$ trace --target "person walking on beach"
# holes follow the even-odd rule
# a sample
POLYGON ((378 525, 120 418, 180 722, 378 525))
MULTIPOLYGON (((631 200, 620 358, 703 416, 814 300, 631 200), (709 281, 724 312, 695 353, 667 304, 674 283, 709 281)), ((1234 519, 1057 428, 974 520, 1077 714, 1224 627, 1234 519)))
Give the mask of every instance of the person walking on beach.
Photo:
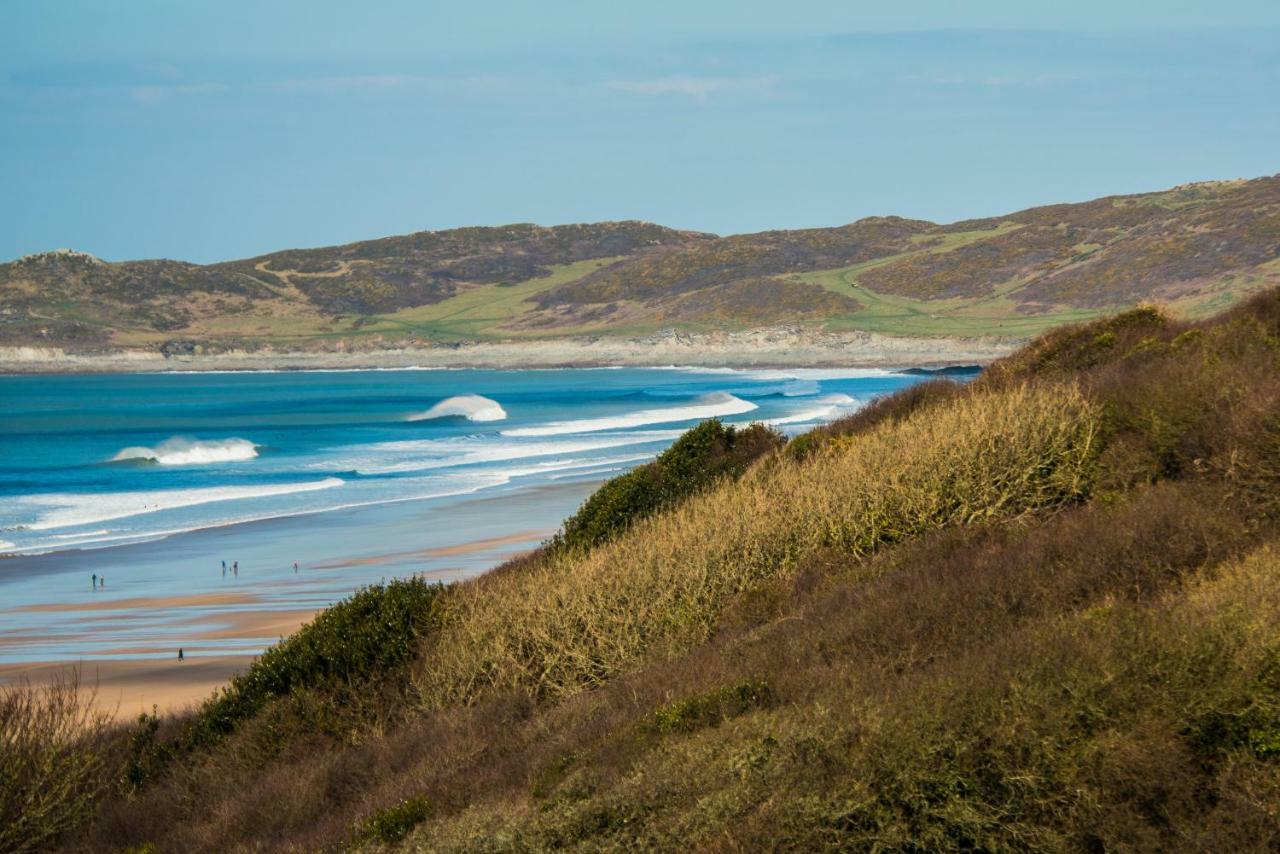
POLYGON ((299 565, 297 561, 293 561, 293 570, 296 575, 298 573, 299 565))
POLYGON ((225 560, 221 561, 222 576, 225 577, 227 568, 225 560))
POLYGON ((233 576, 238 577, 238 561, 233 561, 233 576))
POLYGON ((93 589, 97 590, 97 580, 98 578, 95 572, 92 576, 92 583, 93 589))
POLYGON ((184 658, 184 653, 183 648, 179 648, 178 653, 178 660, 183 662, 184 658))

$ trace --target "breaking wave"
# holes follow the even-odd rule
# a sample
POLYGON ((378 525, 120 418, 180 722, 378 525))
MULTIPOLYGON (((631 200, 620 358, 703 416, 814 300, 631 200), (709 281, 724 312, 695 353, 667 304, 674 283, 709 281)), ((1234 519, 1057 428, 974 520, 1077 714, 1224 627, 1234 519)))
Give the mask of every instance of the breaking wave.
POLYGON ((692 404, 676 407, 642 410, 621 415, 547 423, 543 425, 502 431, 502 435, 514 437, 548 436, 630 428, 647 425, 701 419, 740 414, 757 409, 757 405, 724 392, 714 392, 700 398, 692 404))
POLYGON ((503 420, 507 418, 507 413, 500 404, 491 399, 476 394, 464 394, 442 400, 424 412, 409 416, 407 420, 418 421, 449 417, 463 417, 474 422, 485 422, 503 420))
POLYGON ((192 465, 252 460, 258 456, 258 446, 246 439, 236 438, 217 440, 202 440, 179 437, 173 437, 162 442, 153 447, 135 446, 124 448, 111 458, 113 462, 136 460, 150 461, 162 465, 192 465))
POLYGON ((783 425, 796 424, 822 420, 830 418, 843 410, 856 406, 857 401, 848 395, 841 393, 836 393, 819 398, 814 402, 820 405, 786 416, 767 420, 766 423, 772 425, 783 425))
POLYGON ((49 494, 29 496, 23 500, 27 504, 44 508, 37 521, 27 526, 27 530, 47 530, 77 526, 215 502, 260 498, 327 489, 342 485, 344 481, 334 476, 317 481, 242 487, 233 486, 95 494, 49 494))

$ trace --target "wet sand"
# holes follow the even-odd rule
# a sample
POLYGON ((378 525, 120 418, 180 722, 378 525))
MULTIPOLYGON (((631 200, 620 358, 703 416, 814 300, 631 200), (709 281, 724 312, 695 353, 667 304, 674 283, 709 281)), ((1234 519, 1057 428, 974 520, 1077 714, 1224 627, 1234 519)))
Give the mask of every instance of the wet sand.
MULTIPOLYGON (((299 574, 280 569, 276 576, 246 579, 243 589, 97 599, 82 593, 78 601, 33 601, 0 610, 0 658, 8 653, 10 663, 0 663, 0 685, 26 679, 38 684, 78 666, 83 686, 96 686, 95 705, 120 720, 131 719, 153 707, 170 714, 198 704, 255 660, 256 653, 297 630, 356 583, 372 581, 362 570, 367 567, 395 567, 395 576, 415 576, 447 582, 472 575, 521 552, 552 534, 552 529, 528 529, 419 549, 354 554, 335 561, 305 565, 299 574), (62 660, 41 659, 31 652, 52 640, 62 649, 87 651, 62 660), (50 617, 61 620, 56 628, 43 622, 50 617), (237 648, 251 649, 253 654, 234 654, 237 648), (182 646, 185 660, 177 660, 177 647, 182 646), (12 661, 29 656, 36 660, 12 661)), ((593 487, 589 485, 544 487, 525 500, 536 502, 561 491, 574 496, 593 487)), ((309 520, 301 518, 246 524, 276 533, 309 520)), ((164 541, 125 547, 127 553, 162 552, 174 544, 164 541)), ((412 507, 387 508, 413 524, 412 507)), ((189 534, 198 541, 203 535, 228 536, 233 528, 189 534)), ((493 506, 490 499, 476 500, 477 509, 493 506)), ((75 553, 64 553, 62 560, 72 560, 75 553)), ((58 561, 60 555, 46 555, 46 559, 58 561)), ((103 551, 92 556, 101 561, 103 551)))
POLYGON ((487 550, 499 546, 536 540, 548 536, 548 532, 544 531, 531 530, 503 536, 484 539, 458 545, 438 547, 347 559, 342 561, 317 564, 315 568, 322 569, 348 568, 378 565, 414 558, 434 558, 466 555, 487 550))
MULTIPOLYGON (((26 679, 38 684, 79 667, 82 686, 96 689, 96 705, 119 719, 128 719, 156 707, 168 714, 199 703, 236 674, 249 666, 257 656, 208 654, 202 642, 244 638, 278 639, 293 633, 312 618, 318 609, 260 610, 236 611, 218 615, 216 628, 199 628, 209 617, 198 613, 183 615, 184 609, 193 611, 215 599, 220 604, 251 605, 257 597, 195 596, 143 598, 116 601, 112 606, 138 609, 165 608, 176 613, 174 624, 187 623, 193 627, 188 644, 183 647, 184 660, 178 660, 176 648, 147 643, 103 649, 98 656, 77 661, 39 662, 0 665, 0 684, 26 679)), ((10 639, 0 635, 0 651, 10 639)))

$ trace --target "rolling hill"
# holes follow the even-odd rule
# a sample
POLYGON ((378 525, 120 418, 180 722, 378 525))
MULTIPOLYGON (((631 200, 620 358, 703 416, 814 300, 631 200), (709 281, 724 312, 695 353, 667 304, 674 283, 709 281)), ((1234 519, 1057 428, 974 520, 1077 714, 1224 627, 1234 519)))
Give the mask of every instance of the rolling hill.
POLYGON ((942 378, 920 383, 789 441, 766 427, 703 422, 655 460, 605 483, 547 544, 471 581, 440 588, 416 577, 372 586, 326 610, 194 710, 116 723, 71 681, 0 688, 0 851, 487 851, 1277 851, 1280 836, 1280 288, 1203 321, 1174 321, 1151 306, 1050 332, 961 385, 942 378))
POLYGON ((1152 300, 1179 317, 1206 317, 1280 281, 1280 175, 1258 179, 1194 184, 1159 192, 1035 208, 1001 216, 942 225, 896 217, 872 217, 845 226, 718 237, 634 221, 545 227, 528 224, 425 232, 324 248, 292 250, 205 266, 169 260, 108 262, 64 249, 0 264, 0 346, 40 346, 88 353, 127 349, 165 352, 356 350, 469 342, 647 335, 663 330, 735 331, 785 326, 824 332, 866 331, 903 336, 1027 338, 1061 323, 1086 320, 1152 300))

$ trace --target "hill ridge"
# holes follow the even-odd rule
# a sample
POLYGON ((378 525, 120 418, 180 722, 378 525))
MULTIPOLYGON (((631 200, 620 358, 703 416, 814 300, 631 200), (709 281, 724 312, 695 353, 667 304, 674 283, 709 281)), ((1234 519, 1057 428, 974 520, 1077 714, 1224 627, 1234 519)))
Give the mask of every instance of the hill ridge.
POLYGON ((842 225, 722 236, 635 220, 551 225, 524 223, 420 231, 331 246, 289 249, 203 265, 172 259, 78 262, 91 257, 73 250, 39 253, 0 265, 0 347, 58 347, 76 353, 200 349, 206 352, 247 351, 373 350, 471 342, 641 336, 669 328, 692 332, 740 331, 793 324, 828 332, 865 331, 897 336, 1026 338, 1062 323, 1086 320, 1150 300, 1186 318, 1206 317, 1280 281, 1280 176, 1185 184, 1163 190, 1030 208, 998 216, 941 224, 898 216, 869 216, 842 225))

